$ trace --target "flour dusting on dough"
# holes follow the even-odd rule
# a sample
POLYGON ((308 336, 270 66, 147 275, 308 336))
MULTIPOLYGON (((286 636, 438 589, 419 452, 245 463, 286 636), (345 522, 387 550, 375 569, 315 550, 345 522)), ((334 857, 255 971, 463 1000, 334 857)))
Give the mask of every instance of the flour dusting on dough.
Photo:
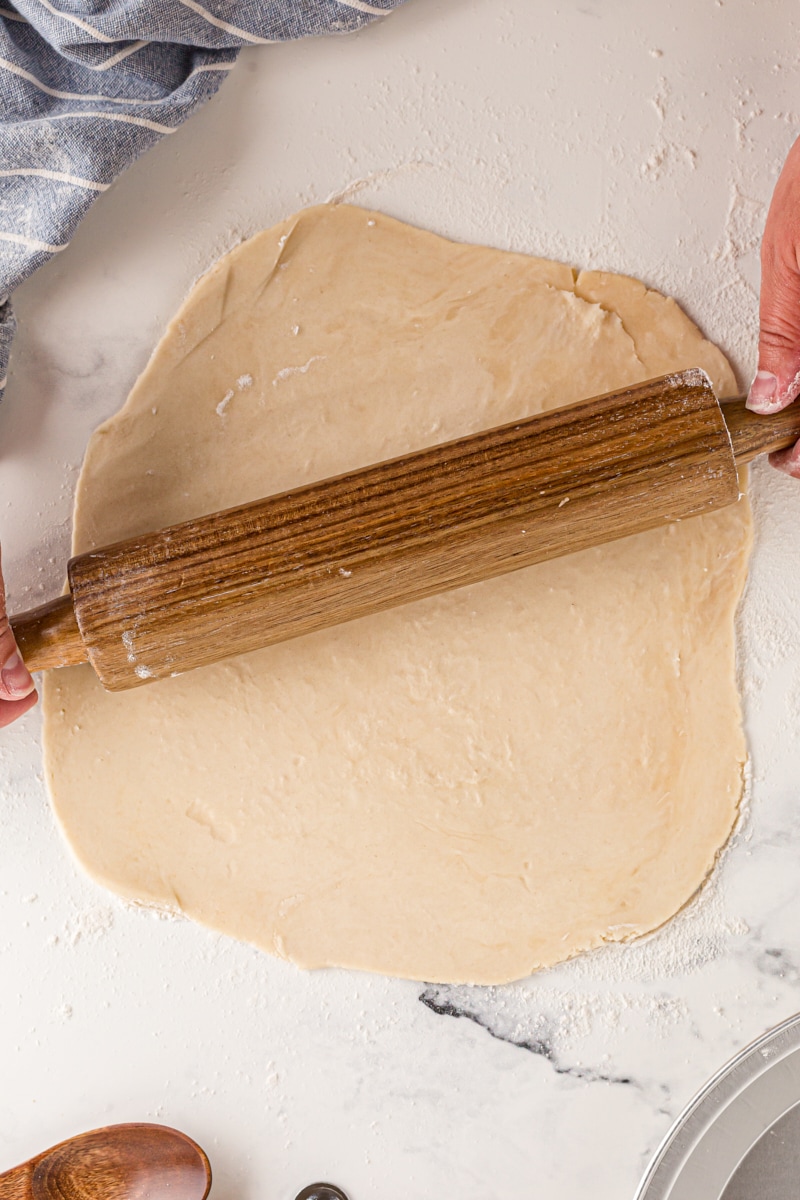
POLYGON ((294 375, 302 375, 307 373, 309 369, 315 362, 324 360, 326 356, 322 355, 312 355, 304 364, 296 366, 289 366, 279 369, 272 381, 274 387, 279 381, 287 379, 294 375))

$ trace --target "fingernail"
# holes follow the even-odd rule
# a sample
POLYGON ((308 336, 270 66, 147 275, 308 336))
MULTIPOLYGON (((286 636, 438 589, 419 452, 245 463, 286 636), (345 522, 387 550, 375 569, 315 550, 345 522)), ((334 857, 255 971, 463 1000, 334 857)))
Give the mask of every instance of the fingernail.
POLYGON ((35 686, 34 681, 18 652, 15 651, 6 661, 0 672, 0 676, 3 686, 10 696, 21 699, 33 692, 35 686))
POLYGON ((777 410, 780 405, 778 394, 778 378, 771 372, 759 370, 756 374, 749 391, 746 404, 749 409, 760 414, 768 414, 777 410))

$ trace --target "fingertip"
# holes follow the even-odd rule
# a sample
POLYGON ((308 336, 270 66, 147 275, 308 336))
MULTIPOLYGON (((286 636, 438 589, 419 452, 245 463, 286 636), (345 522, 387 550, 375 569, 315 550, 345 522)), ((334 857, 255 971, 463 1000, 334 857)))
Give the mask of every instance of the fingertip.
POLYGON ((775 374, 769 371, 759 369, 756 374, 751 384, 746 401, 747 408, 757 413, 764 415, 777 411, 776 403, 778 392, 778 380, 775 374))
POLYGON ((0 698, 10 701, 16 701, 26 698, 35 688, 34 681, 15 645, 0 669, 0 698))
POLYGON ((792 403, 800 390, 800 370, 788 377, 782 377, 768 370, 759 368, 749 389, 746 404, 747 408, 760 415, 770 415, 780 411, 792 403))
POLYGON ((769 462, 772 467, 793 478, 800 479, 800 442, 793 447, 783 450, 774 452, 769 455, 769 462))
POLYGON ((36 689, 23 698, 14 700, 0 700, 0 729, 8 726, 21 717, 36 705, 39 698, 36 689))

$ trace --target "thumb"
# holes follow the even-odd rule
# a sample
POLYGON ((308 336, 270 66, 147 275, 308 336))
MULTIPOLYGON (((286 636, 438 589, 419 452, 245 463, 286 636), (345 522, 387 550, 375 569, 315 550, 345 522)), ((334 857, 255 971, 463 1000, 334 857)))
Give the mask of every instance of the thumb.
POLYGON ((761 252, 760 324, 758 370, 748 396, 748 407, 761 414, 774 413, 787 406, 800 391, 800 140, 791 150, 776 186, 766 223, 761 252))
MULTIPOLYGON (((18 702, 27 698, 34 692, 34 682, 20 655, 7 617, 4 584, 0 573, 0 708, 4 702, 18 702)), ((5 723, 0 712, 0 725, 5 723)))

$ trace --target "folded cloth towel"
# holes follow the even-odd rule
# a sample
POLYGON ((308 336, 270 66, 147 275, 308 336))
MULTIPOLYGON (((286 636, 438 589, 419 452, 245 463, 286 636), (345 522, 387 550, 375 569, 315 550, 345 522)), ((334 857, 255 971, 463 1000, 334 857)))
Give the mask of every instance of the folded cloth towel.
POLYGON ((53 0, 0 0, 0 396, 5 386, 8 360, 15 324, 9 298, 14 288, 48 259, 65 248, 92 201, 129 164, 163 136, 170 134, 219 88, 242 46, 278 42, 313 35, 350 32, 399 6, 400 0, 53 0))

